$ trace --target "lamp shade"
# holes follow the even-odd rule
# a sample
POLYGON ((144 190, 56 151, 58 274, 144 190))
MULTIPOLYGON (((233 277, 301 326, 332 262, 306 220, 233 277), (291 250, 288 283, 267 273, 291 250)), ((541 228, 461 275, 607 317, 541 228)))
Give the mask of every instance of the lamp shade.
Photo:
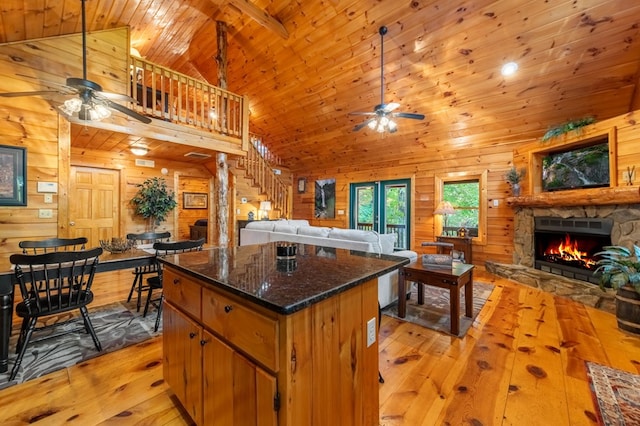
POLYGON ((434 214, 446 215, 453 214, 456 212, 451 203, 447 201, 441 201, 434 212, 434 214))
POLYGON ((260 210, 266 211, 270 211, 271 209, 271 202, 269 201, 261 201, 260 204, 260 210))

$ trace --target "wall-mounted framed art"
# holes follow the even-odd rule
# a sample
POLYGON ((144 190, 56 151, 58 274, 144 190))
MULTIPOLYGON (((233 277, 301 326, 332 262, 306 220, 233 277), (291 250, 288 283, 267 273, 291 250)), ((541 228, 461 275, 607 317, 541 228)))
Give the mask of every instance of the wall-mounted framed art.
POLYGON ((26 193, 26 149, 20 147, 0 145, 0 206, 27 206, 26 193))
POLYGON ((208 209, 208 197, 206 193, 195 193, 185 192, 183 195, 183 209, 208 209))
POLYGON ((334 177, 330 179, 315 180, 315 217, 321 219, 335 219, 335 209, 336 181, 334 177))
POLYGON ((299 178, 298 181, 298 193, 305 193, 306 191, 306 178, 299 178))

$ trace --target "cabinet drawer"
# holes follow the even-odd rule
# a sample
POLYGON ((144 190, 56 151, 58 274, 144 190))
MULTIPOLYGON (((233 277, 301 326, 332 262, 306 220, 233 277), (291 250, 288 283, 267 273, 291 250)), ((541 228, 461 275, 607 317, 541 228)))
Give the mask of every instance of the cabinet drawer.
POLYGON ((209 328, 224 338, 231 344, 259 363, 274 372, 278 372, 278 320, 256 311, 254 306, 248 302, 243 302, 224 295, 217 291, 207 288, 203 288, 202 299, 202 322, 204 326, 209 328))
POLYGON ((181 309, 197 320, 201 319, 201 296, 202 286, 189 277, 176 271, 165 265, 163 272, 163 290, 165 299, 181 309))

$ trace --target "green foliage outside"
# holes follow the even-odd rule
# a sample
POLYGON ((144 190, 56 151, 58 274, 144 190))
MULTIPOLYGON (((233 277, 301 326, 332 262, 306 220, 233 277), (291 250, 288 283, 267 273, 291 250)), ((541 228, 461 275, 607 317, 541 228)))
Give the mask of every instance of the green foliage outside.
POLYGON ((444 184, 443 193, 444 200, 450 202, 456 210, 456 213, 448 217, 448 228, 459 228, 463 226, 467 228, 478 228, 479 224, 479 204, 480 198, 479 185, 479 181, 470 181, 466 182, 452 182, 444 184))
MULTIPOLYGON (((390 225, 401 225, 406 223, 407 200, 406 193, 406 188, 403 184, 396 186, 390 186, 386 187, 385 202, 385 209, 386 223, 390 225)), ((373 191, 373 187, 363 187, 357 189, 358 211, 358 223, 373 223, 374 210, 373 191)))

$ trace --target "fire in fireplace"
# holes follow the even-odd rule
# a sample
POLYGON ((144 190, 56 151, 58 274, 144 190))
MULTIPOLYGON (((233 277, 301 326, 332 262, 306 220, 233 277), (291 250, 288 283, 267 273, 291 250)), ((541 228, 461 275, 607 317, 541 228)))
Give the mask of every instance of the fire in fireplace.
POLYGON ((597 284, 599 280, 599 276, 594 275, 597 259, 595 255, 605 246, 611 244, 611 231, 613 224, 612 219, 592 218, 571 218, 567 219, 551 217, 536 217, 534 233, 535 243, 535 268, 567 277, 597 284))

